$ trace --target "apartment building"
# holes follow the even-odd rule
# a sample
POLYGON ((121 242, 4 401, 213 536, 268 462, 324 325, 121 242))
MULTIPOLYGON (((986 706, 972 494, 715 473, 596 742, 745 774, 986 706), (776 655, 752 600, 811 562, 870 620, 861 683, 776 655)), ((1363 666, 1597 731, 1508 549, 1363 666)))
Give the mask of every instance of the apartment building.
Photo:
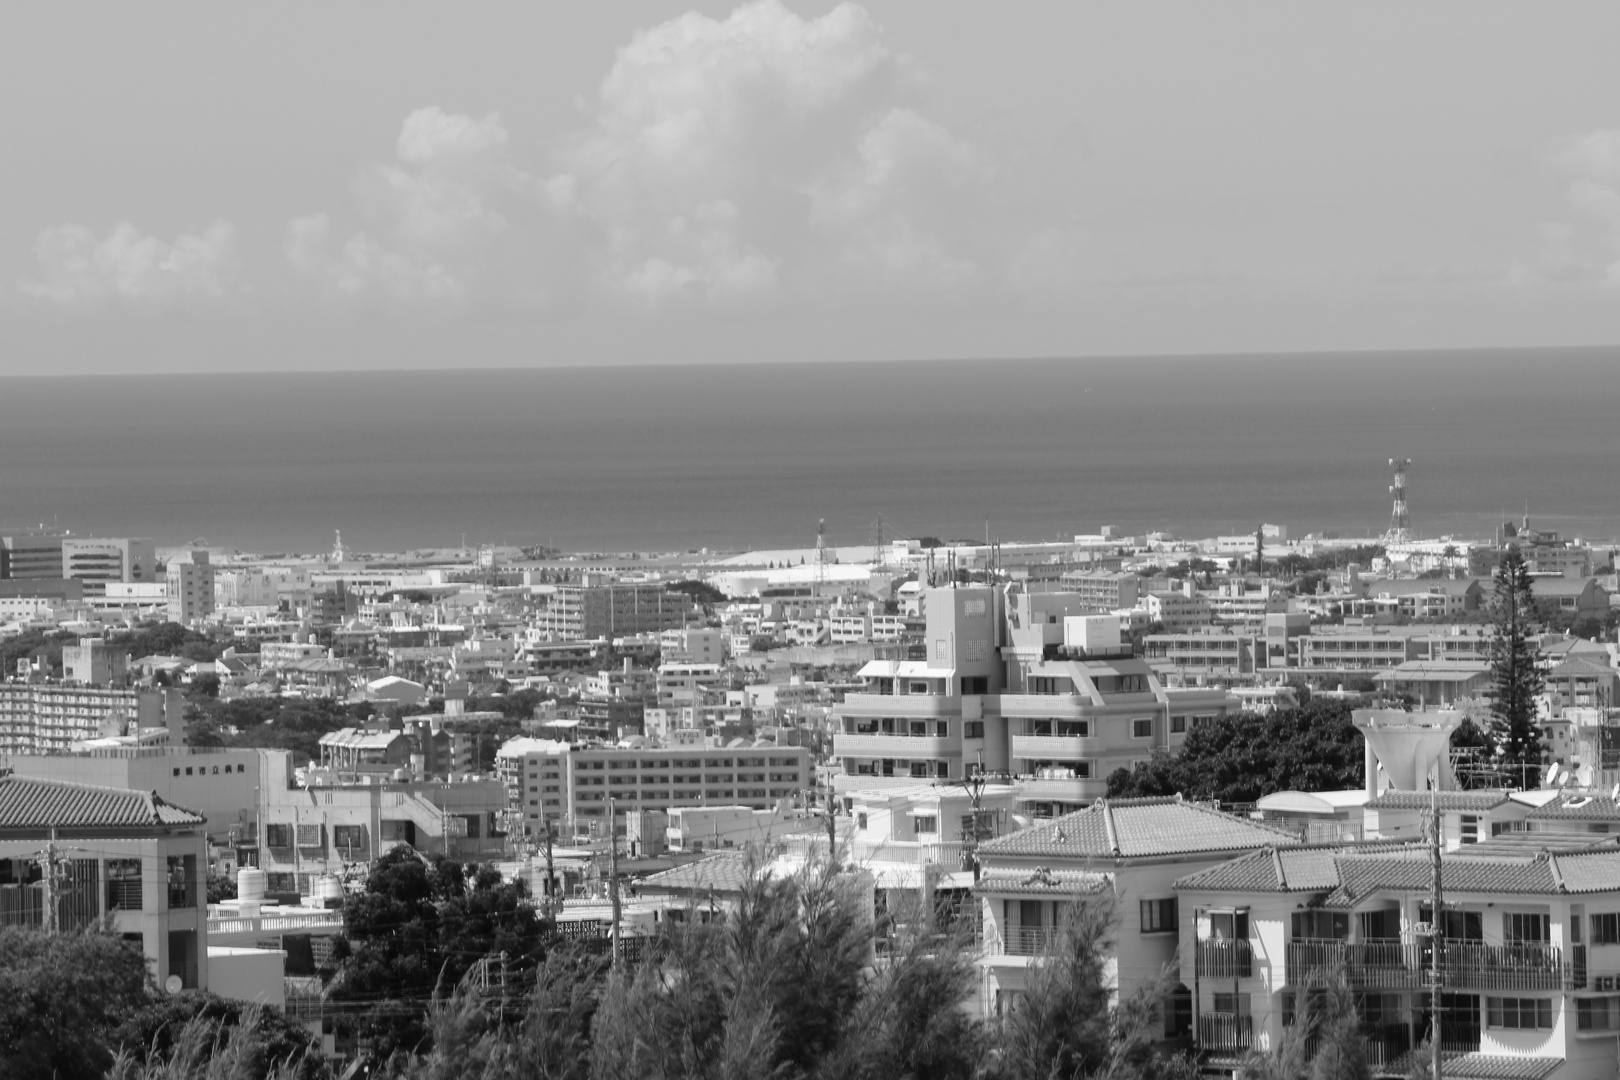
MULTIPOLYGON (((1102 902, 1117 904, 1120 917, 1110 968, 1121 1000, 1146 983, 1155 982, 1176 957, 1182 917, 1175 885, 1177 879, 1263 847, 1290 845, 1292 837, 1275 828, 1183 801, 1179 798, 1101 799, 1087 808, 988 842, 977 851, 982 870, 975 889, 983 911, 982 1000, 989 1010, 1004 1013, 1027 986, 1031 963, 1047 952, 1063 930, 1065 910, 1075 903, 1102 902)), ((1191 980, 1176 990, 1166 1004, 1166 1035, 1182 1035, 1191 980)))
POLYGON ((28 754, 67 753, 75 742, 111 734, 124 734, 126 728, 168 728, 176 737, 183 731, 185 699, 179 690, 172 688, 118 689, 52 684, 0 683, 0 752, 28 754))
POLYGON ((168 559, 165 578, 168 603, 168 619, 186 626, 205 618, 215 610, 214 570, 209 561, 209 553, 203 549, 188 549, 168 559))
POLYGON ((161 580, 153 542, 149 539, 109 539, 66 537, 61 540, 62 561, 60 577, 82 581, 86 596, 104 595, 108 583, 153 583, 161 580))
POLYGON ((127 681, 128 654, 122 649, 111 645, 102 638, 81 638, 76 646, 63 646, 63 682, 85 686, 117 686, 127 681))
POLYGON ((663 631, 659 636, 659 649, 662 662, 720 664, 726 660, 726 633, 716 628, 683 628, 663 631))
POLYGON ((1167 631, 1177 632, 1212 624, 1210 601, 1196 594, 1190 587, 1185 591, 1167 591, 1150 593, 1143 602, 1151 621, 1160 623, 1167 631))
POLYGON ((980 769, 1019 777, 1020 799, 1026 810, 1046 817, 1083 805, 1105 794, 1108 773, 1146 758, 1154 749, 1178 746, 1192 725, 1230 711, 1236 703, 1220 690, 1167 690, 1146 661, 1134 658, 1120 634, 1118 617, 1074 614, 1091 608, 1084 599, 1067 593, 1026 593, 1015 586, 929 589, 924 602, 926 661, 873 661, 860 670, 865 692, 848 694, 833 710, 834 752, 851 784, 879 780, 958 779, 980 769))
POLYGON ((0 579, 24 580, 61 579, 63 575, 63 535, 50 532, 17 532, 0 535, 0 579))
POLYGON ((730 677, 720 665, 712 663, 662 663, 657 670, 655 684, 657 705, 663 708, 695 705, 703 703, 706 693, 725 689, 729 685, 730 677))
POLYGON ((46 922, 72 933, 106 922, 110 931, 139 944, 161 986, 207 990, 206 843, 204 816, 175 805, 149 791, 126 790, 13 774, 0 776, 0 925, 42 926, 46 922), (38 857, 49 842, 57 853, 56 888, 48 894, 38 857), (54 910, 47 911, 47 895, 54 895, 54 910))
POLYGON ((551 740, 520 738, 507 741, 497 752, 497 772, 505 786, 511 813, 532 834, 547 820, 580 833, 605 830, 609 799, 613 801, 616 829, 624 813, 692 806, 742 806, 760 810, 770 809, 814 787, 813 757, 809 748, 759 744, 712 747, 698 743, 644 748, 582 747, 551 740))
POLYGON ((257 866, 269 875, 269 892, 309 894, 311 879, 324 874, 340 874, 348 867, 367 864, 395 846, 403 843, 425 854, 442 854, 467 861, 487 861, 502 856, 506 847, 500 824, 506 800, 504 787, 495 780, 441 781, 402 781, 316 769, 306 770, 296 779, 289 751, 265 750, 258 796, 258 831, 254 844, 243 844, 238 854, 242 866, 257 866))
MULTIPOLYGON (((1430 859, 1422 847, 1270 847, 1182 877, 1173 884, 1179 914, 1180 982, 1189 999, 1185 1013, 1194 1043, 1213 1064, 1232 1067, 1247 1050, 1272 1050, 1303 1013, 1313 987, 1342 974, 1355 993, 1375 1076, 1408 1076, 1415 1050, 1431 1030, 1430 859)), ((1532 1076, 1550 1080, 1596 1080, 1615 1076, 1615 1035, 1620 1032, 1620 851, 1535 837, 1504 837, 1458 848, 1444 860, 1445 905, 1439 1034, 1447 1077, 1532 1076)))
POLYGON ((1060 591, 1074 594, 1084 602, 1092 605, 1102 612, 1135 607, 1141 594, 1142 578, 1135 573, 1073 572, 1064 575, 1061 580, 1060 591))
POLYGON ((1361 674, 1370 675, 1419 658, 1420 649, 1415 636, 1376 629, 1352 629, 1331 633, 1314 633, 1299 640, 1301 674, 1328 677, 1361 674))
POLYGON ((643 634, 660 634, 666 630, 683 628, 694 617, 695 605, 689 594, 668 591, 661 583, 597 581, 594 575, 586 575, 585 583, 557 585, 540 617, 540 626, 552 636, 565 641, 578 641, 643 634))

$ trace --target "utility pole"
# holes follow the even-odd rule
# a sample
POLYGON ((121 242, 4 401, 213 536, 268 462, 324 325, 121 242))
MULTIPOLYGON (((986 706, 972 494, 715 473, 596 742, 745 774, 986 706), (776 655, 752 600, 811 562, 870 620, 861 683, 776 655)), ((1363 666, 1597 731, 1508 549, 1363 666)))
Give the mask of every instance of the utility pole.
POLYGON ((1441 1024, 1444 933, 1442 878, 1442 821, 1438 800, 1438 776, 1431 786, 1431 818, 1430 825, 1432 881, 1430 938, 1431 956, 1431 1080, 1442 1080, 1441 1024))
POLYGON ((555 918, 555 914, 559 907, 560 898, 557 894, 557 888, 554 868, 552 823, 549 817, 543 814, 544 851, 546 870, 546 913, 548 918, 555 918))
POLYGON ((55 844, 57 836, 56 828, 52 826, 47 844, 39 857, 44 895, 43 930, 48 935, 57 933, 58 913, 58 900, 56 891, 58 870, 55 844))
POLYGON ((618 967, 620 960, 620 933, 621 907, 618 872, 616 834, 614 823, 614 800, 610 797, 608 801, 608 826, 610 849, 610 868, 609 887, 612 921, 610 930, 611 940, 611 963, 614 968, 618 967))

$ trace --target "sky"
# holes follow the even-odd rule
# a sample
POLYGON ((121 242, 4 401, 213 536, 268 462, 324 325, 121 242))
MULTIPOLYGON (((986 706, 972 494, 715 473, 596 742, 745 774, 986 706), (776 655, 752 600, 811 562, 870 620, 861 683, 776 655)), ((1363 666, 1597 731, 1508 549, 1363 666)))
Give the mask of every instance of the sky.
POLYGON ((1191 2, 845 3, 769 0, 746 4, 563 0, 547 4, 7 5, 0 27, 0 375, 1020 357, 1617 344, 1620 319, 1620 4, 1191 2))

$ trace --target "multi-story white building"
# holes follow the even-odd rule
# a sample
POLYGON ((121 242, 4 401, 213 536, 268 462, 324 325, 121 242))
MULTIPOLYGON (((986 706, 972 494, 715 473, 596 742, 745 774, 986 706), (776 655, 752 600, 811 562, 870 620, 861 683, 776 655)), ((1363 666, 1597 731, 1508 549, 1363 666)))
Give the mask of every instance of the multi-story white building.
POLYGON ((617 829, 624 813, 641 810, 665 810, 688 806, 741 806, 763 810, 775 807, 813 788, 813 756, 808 748, 764 744, 711 747, 695 741, 680 745, 639 748, 578 747, 558 741, 522 738, 507 741, 497 752, 497 771, 504 783, 513 817, 531 834, 542 829, 546 820, 581 833, 606 829, 608 805, 612 800, 617 829))
POLYGON ((169 558, 166 569, 166 579, 169 620, 184 625, 203 619, 213 612, 215 605, 213 569, 209 561, 209 553, 203 549, 189 549, 169 558))
POLYGON ((40 531, 12 533, 0 535, 0 579, 62 579, 63 551, 63 537, 60 533, 40 531))
POLYGON ((619 637, 682 628, 691 620, 695 610, 694 601, 687 594, 669 591, 661 583, 596 581, 594 575, 588 575, 585 583, 557 585, 541 618, 542 627, 554 637, 566 641, 619 637))
POLYGON ((877 780, 957 779, 976 771, 1007 773, 1019 779, 1020 799, 1029 811, 1047 815, 1082 806, 1105 793, 1107 774, 1145 759, 1154 749, 1177 747, 1192 724, 1230 712, 1236 704, 1221 690, 1166 690, 1146 661, 1132 657, 1115 617, 1072 614, 1092 609, 1086 600, 1066 593, 1026 593, 1016 588, 969 587, 928 589, 924 602, 928 658, 920 661, 872 661, 860 671, 867 692, 849 693, 834 710, 834 754, 852 785, 877 780))
MULTIPOLYGON (((1424 846, 1374 849, 1318 846, 1267 849, 1180 878, 1173 886, 1179 906, 1180 982, 1193 996, 1188 1013, 1194 1044, 1231 1068, 1245 1051, 1273 1049, 1305 1010, 1308 995, 1330 978, 1344 976, 1356 996, 1375 1076, 1408 1076, 1415 1050, 1431 1029, 1430 862, 1424 846)), ((1447 1077, 1531 1076, 1553 1080, 1607 1080, 1615 1075, 1616 1036, 1620 1034, 1620 851, 1520 834, 1458 848, 1442 862, 1445 899, 1439 1034, 1447 1077)))
POLYGON ((67 753, 75 742, 96 738, 125 727, 166 728, 176 735, 183 730, 185 701, 180 691, 173 688, 149 689, 125 689, 47 684, 0 683, 0 753, 67 753))
POLYGON ((62 577, 82 581, 86 597, 104 594, 108 583, 153 583, 161 580, 153 542, 149 539, 105 539, 69 537, 62 539, 62 577))

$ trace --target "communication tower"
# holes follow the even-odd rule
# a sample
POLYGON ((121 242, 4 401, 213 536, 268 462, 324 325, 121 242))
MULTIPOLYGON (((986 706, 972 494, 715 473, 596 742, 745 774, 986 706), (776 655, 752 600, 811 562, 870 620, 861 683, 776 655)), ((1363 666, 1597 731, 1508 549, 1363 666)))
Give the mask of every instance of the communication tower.
POLYGON ((818 529, 816 543, 816 595, 821 597, 825 588, 827 573, 827 554, 825 544, 825 519, 821 518, 818 522, 818 529))
POLYGON ((1406 494, 1406 474, 1411 464, 1411 460, 1407 458, 1391 458, 1388 463, 1392 471, 1392 481, 1389 490, 1393 498, 1392 516, 1389 529, 1384 538, 1387 543, 1403 543, 1412 540, 1406 494))

